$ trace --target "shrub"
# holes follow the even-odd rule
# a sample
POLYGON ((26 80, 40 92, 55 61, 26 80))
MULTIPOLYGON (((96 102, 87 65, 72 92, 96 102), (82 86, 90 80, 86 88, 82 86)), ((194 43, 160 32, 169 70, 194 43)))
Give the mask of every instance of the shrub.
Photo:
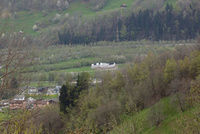
POLYGON ((150 111, 148 115, 148 122, 150 122, 150 125, 153 127, 154 126, 158 127, 163 120, 164 118, 162 109, 162 105, 160 104, 153 106, 150 111))

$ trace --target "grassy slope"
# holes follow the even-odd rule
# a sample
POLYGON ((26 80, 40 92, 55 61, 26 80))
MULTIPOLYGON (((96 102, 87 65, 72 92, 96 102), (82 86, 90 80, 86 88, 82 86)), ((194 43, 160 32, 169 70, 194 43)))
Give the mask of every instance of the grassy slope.
POLYGON ((165 0, 165 5, 168 3, 173 5, 174 7, 175 5, 177 0, 167 0, 166 2, 165 0))
POLYGON ((63 12, 66 13, 70 13, 68 14, 72 15, 76 12, 79 12, 83 14, 84 15, 93 15, 96 13, 94 12, 86 5, 80 2, 80 0, 76 0, 75 2, 71 3, 69 8, 65 11, 63 12))
MULTIPOLYGON (((7 19, 6 22, 7 23, 1 26, 6 27, 8 28, 3 30, 5 31, 3 32, 16 32, 23 31, 26 36, 27 32, 28 34, 35 35, 39 35, 39 33, 38 32, 34 32, 32 29, 32 28, 36 21, 42 20, 42 14, 37 11, 38 12, 34 11, 32 13, 25 11, 19 11, 17 14, 18 17, 16 18, 11 19, 7 19)), ((2 22, 6 20, 0 20, 0 22, 2 22)))
POLYGON ((176 122, 174 121, 181 121, 181 116, 182 118, 185 114, 186 115, 192 116, 194 112, 196 112, 200 109, 196 108, 190 109, 184 112, 184 113, 179 111, 175 106, 172 106, 170 97, 163 99, 155 105, 161 104, 162 106, 163 115, 164 119, 161 124, 157 127, 153 126, 153 127, 150 126, 150 122, 147 119, 150 108, 145 109, 135 115, 130 115, 124 118, 124 119, 123 123, 116 127, 110 132, 107 134, 124 133, 130 133, 133 131, 134 121, 136 122, 137 126, 136 128, 138 129, 140 133, 147 134, 168 134, 175 133, 173 129, 173 128, 172 124, 176 122))
POLYGON ((16 22, 13 22, 16 27, 16 31, 24 31, 24 33, 31 33, 33 35, 38 35, 38 33, 33 31, 32 28, 35 23, 35 21, 39 21, 42 20, 42 14, 40 12, 36 12, 32 13, 33 12, 28 13, 25 11, 20 11, 18 14, 19 18, 17 19, 15 20, 17 21, 13 20, 16 22))
POLYGON ((108 0, 108 2, 106 4, 100 11, 104 11, 116 9, 120 9, 120 5, 125 4, 127 5, 127 8, 131 8, 132 4, 134 0, 108 0))
MULTIPOLYGON (((185 113, 181 112, 180 112, 171 117, 170 117, 162 122, 160 126, 156 128, 154 127, 150 129, 149 130, 144 132, 146 134, 162 134, 160 133, 168 134, 177 133, 177 131, 176 133, 174 129, 173 128, 175 124, 176 126, 176 122, 184 122, 185 124, 186 120, 182 117, 187 116, 187 120, 191 118, 191 119, 195 117, 194 113, 200 112, 199 111, 200 109, 197 107, 190 109, 184 112, 185 113)), ((176 128, 181 129, 181 128, 176 127, 176 128)))
MULTIPOLYGON (((112 0, 108 0, 106 4, 101 10, 97 12, 93 12, 88 5, 86 5, 80 2, 80 0, 76 0, 75 2, 71 3, 69 9, 66 10, 61 12, 59 11, 54 11, 48 12, 48 15, 44 17, 43 18, 43 13, 39 11, 21 11, 17 13, 17 15, 18 17, 8 21, 5 23, 9 22, 9 25, 4 25, 0 25, 0 29, 2 29, 2 26, 4 26, 8 27, 8 29, 4 29, 4 31, 13 31, 17 32, 20 31, 24 31, 24 34, 36 35, 40 35, 40 33, 38 32, 33 31, 32 28, 36 21, 46 21, 48 24, 48 21, 53 19, 56 13, 58 13, 64 15, 68 12, 71 16, 72 15, 76 12, 80 12, 81 13, 85 16, 93 16, 97 14, 106 13, 109 11, 114 11, 112 10, 120 9, 120 5, 122 4, 126 4, 127 6, 127 8, 131 8, 131 6, 134 0, 112 0)), ((167 2, 171 4, 175 5, 176 0, 168 0, 165 2, 165 6, 167 2)), ((0 23, 4 24, 2 23, 6 20, 1 19, 0 22, 0 23)), ((41 27, 40 30, 41 31, 42 31, 46 29, 41 30, 41 27)), ((47 27, 46 31, 48 29, 47 27)))

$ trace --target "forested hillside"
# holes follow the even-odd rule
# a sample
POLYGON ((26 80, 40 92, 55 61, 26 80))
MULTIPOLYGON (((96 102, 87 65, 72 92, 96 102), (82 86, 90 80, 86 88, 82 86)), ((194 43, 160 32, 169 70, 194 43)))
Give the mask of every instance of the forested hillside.
MULTIPOLYGON (((182 1, 184 0, 153 0, 149 1, 145 0, 129 0, 121 1, 105 0, 101 1, 97 0, 76 0, 66 1, 62 0, 48 1, 39 1, 35 0, 25 1, 21 0, 17 1, 8 0, 1 0, 2 5, 0 6, 1 16, 1 27, 12 27, 13 31, 20 30, 25 31, 25 35, 34 35, 38 36, 37 38, 43 42, 48 40, 48 44, 88 44, 92 42, 107 41, 126 41, 149 40, 153 41, 166 40, 180 40, 195 39, 199 34, 200 29, 199 25, 200 19, 200 2, 197 0, 182 1), (120 7, 123 3, 126 7, 120 7), (4 25, 6 22, 7 26, 4 25), (5 19, 9 17, 10 19, 5 19)), ((8 28, 4 28, 5 33, 8 28)))
POLYGON ((118 11, 115 11, 109 14, 103 15, 95 19, 91 19, 91 20, 80 24, 82 17, 77 17, 77 23, 71 24, 72 19, 69 19, 64 27, 58 30, 59 43, 62 44, 81 44, 79 43, 87 44, 91 42, 106 41, 133 41, 145 39, 154 41, 165 40, 183 40, 192 39, 196 38, 199 34, 200 29, 199 25, 200 21, 200 11, 198 7, 194 4, 189 5, 188 9, 182 8, 178 9, 181 11, 177 11, 172 4, 167 4, 164 10, 148 9, 141 9, 136 12, 126 13, 118 11))

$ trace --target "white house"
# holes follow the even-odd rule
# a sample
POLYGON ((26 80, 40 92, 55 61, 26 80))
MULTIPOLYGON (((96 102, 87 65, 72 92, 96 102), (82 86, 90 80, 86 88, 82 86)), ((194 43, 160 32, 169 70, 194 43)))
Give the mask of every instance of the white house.
POLYGON ((96 64, 92 64, 91 67, 93 69, 109 69, 117 67, 116 66, 116 64, 114 63, 94 63, 96 64))
POLYGON ((18 100, 22 101, 25 100, 25 96, 23 95, 16 95, 14 98, 14 100, 18 100))

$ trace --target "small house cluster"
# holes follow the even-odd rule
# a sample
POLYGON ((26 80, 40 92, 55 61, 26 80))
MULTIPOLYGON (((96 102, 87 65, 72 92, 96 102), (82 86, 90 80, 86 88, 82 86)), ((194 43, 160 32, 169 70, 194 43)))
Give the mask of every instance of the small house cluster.
POLYGON ((30 95, 47 94, 46 95, 60 94, 59 93, 61 86, 57 86, 54 88, 42 87, 38 89, 34 88, 32 88, 28 89, 28 92, 26 92, 30 95))
POLYGON ((30 109, 41 108, 47 106, 51 104, 53 104, 57 103, 57 99, 53 99, 47 100, 40 99, 36 100, 30 97, 26 99, 25 100, 25 96, 21 95, 17 95, 13 98, 15 99, 9 100, 5 100, 1 101, 0 106, 0 110, 2 113, 2 109, 5 108, 10 108, 11 110, 26 109, 30 109))

